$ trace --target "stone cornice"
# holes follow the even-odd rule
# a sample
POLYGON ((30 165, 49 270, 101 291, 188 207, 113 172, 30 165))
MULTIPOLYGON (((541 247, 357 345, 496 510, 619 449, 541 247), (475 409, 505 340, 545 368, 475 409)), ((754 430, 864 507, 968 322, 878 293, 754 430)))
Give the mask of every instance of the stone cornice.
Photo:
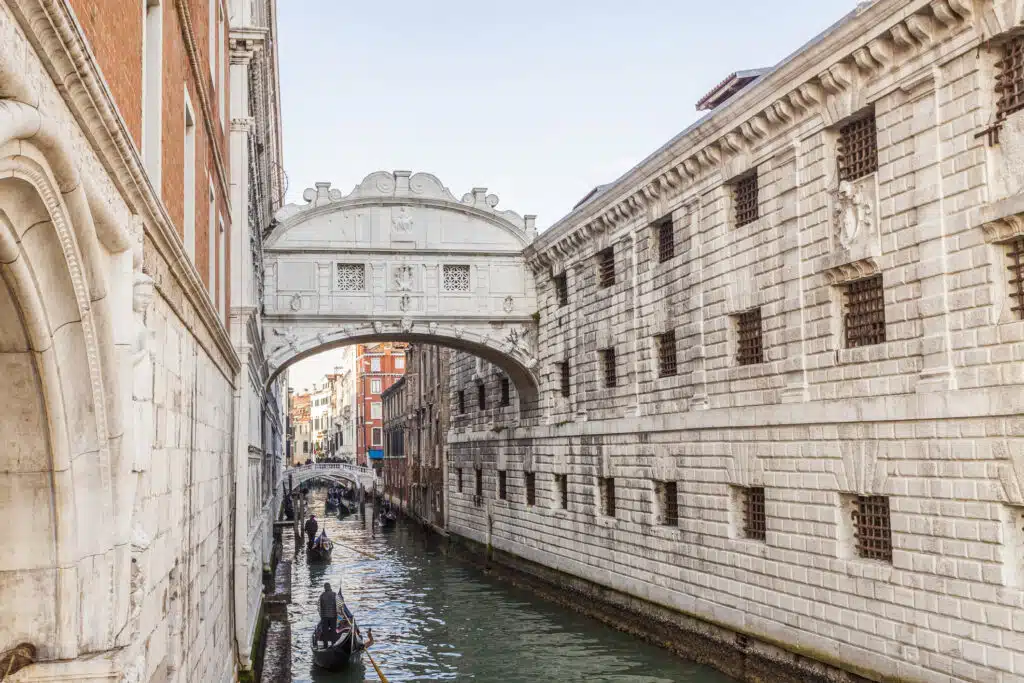
POLYGON ((644 213, 647 219, 656 199, 661 204, 720 170, 729 159, 751 153, 757 146, 801 120, 819 113, 828 121, 827 103, 833 98, 850 92, 933 46, 943 35, 950 35, 972 25, 972 0, 879 0, 867 8, 855 10, 818 40, 787 59, 777 68, 724 105, 687 129, 616 181, 607 191, 564 217, 539 236, 526 251, 527 262, 535 272, 551 267, 577 251, 578 246, 600 232, 611 231, 644 213))
MULTIPOLYGON (((15 18, 39 55, 63 99, 129 208, 142 217, 147 238, 173 272, 182 290, 211 336, 213 342, 229 367, 232 378, 237 374, 240 364, 198 273, 185 252, 169 214, 151 185, 133 141, 105 83, 81 27, 67 3, 60 0, 12 0, 9 5, 15 18)), ((6 83, 4 92, 18 92, 29 100, 38 101, 39 95, 30 85, 6 83)))

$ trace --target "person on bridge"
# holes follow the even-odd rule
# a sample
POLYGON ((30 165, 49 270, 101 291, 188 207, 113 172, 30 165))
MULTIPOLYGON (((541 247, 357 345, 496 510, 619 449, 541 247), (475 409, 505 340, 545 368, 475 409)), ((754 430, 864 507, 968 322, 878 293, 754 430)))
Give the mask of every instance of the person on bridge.
POLYGON ((311 514, 305 523, 304 530, 307 537, 307 541, 309 545, 312 545, 319 527, 314 515, 311 514))

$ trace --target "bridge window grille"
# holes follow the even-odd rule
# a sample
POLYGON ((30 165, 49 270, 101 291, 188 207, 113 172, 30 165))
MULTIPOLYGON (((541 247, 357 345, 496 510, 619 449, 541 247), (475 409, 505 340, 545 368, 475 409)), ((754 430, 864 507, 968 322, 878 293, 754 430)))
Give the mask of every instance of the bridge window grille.
POLYGON ((744 533, 747 538, 757 540, 766 540, 766 515, 765 492, 764 487, 747 487, 742 490, 743 503, 744 533))
POLYGON ((499 470, 498 472, 499 498, 502 500, 507 500, 507 472, 504 470, 499 470))
POLYGON ((604 387, 609 388, 617 387, 616 365, 615 348, 609 348, 599 351, 604 372, 604 387))
POLYGON ((364 264, 337 264, 337 286, 340 291, 361 291, 365 290, 365 268, 364 264))
POLYGON ((486 386, 482 383, 477 384, 477 394, 478 410, 486 410, 486 386))
POLYGON ((657 486, 657 491, 662 512, 661 523, 666 526, 678 526, 678 513, 677 482, 660 482, 657 486))
POLYGON ((568 299, 568 292, 567 277, 565 273, 555 276, 553 280, 557 304, 560 307, 567 306, 569 302, 568 299))
POLYGON ((505 407, 510 405, 510 380, 506 377, 501 378, 501 393, 500 406, 505 407))
POLYGON ((735 181, 732 188, 735 219, 735 225, 739 227, 756 221, 759 216, 759 200, 758 176, 756 170, 735 181))
POLYGON ((525 472, 524 475, 526 494, 526 502, 528 506, 532 506, 536 505, 536 497, 535 476, 535 472, 525 472))
POLYGON ((443 290, 451 292, 466 292, 470 291, 470 265, 443 265, 443 290))
POLYGON ((1010 284, 1011 308, 1017 319, 1024 319, 1024 237, 1019 237, 1005 244, 1010 264, 1007 268, 1010 273, 1009 284, 1010 284))
POLYGON ((555 481, 558 493, 558 498, 560 502, 561 509, 568 509, 568 496, 567 475, 563 474, 555 474, 555 481))
POLYGON ((674 330, 657 336, 658 355, 659 363, 659 376, 664 377, 675 376, 677 373, 677 359, 675 334, 674 330))
POLYGON ((457 468, 457 491, 461 494, 463 491, 463 468, 457 468))
POLYGON ((736 316, 738 333, 737 364, 742 365, 749 365, 763 363, 763 339, 761 313, 760 308, 756 308, 736 316))
POLYGON ((875 172, 878 166, 877 139, 875 116, 873 112, 841 127, 839 131, 838 152, 839 180, 844 181, 853 181, 875 172))
POLYGON ((609 477, 605 478, 599 478, 599 484, 603 513, 607 517, 615 517, 616 513, 615 484, 614 478, 609 477))
POLYGON ((560 392, 563 397, 569 397, 571 392, 571 386, 570 365, 568 360, 558 363, 560 374, 560 392))
POLYGON ((597 253, 599 287, 606 288, 615 284, 615 266, 614 251, 613 247, 609 247, 597 253))
POLYGON ((892 562, 892 547, 889 498, 885 496, 857 496, 855 502, 855 508, 852 512, 858 553, 861 557, 892 562))
POLYGON ((658 244, 659 262, 663 263, 673 258, 675 254, 675 239, 673 222, 671 216, 667 216, 656 225, 658 244))
POLYGON ((1018 36, 1006 43, 1003 47, 1002 59, 996 63, 996 92, 998 96, 996 104, 996 114, 997 120, 1001 120, 1013 113, 1024 108, 1024 37, 1018 36))
POLYGON ((886 342, 883 276, 879 274, 849 283, 844 288, 845 309, 844 314, 845 342, 847 349, 886 342))

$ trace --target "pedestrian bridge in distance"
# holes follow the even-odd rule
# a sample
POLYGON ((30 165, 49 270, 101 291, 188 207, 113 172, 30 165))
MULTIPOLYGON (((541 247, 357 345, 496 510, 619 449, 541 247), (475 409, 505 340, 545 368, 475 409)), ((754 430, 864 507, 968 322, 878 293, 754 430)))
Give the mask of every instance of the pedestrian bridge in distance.
POLYGON ((499 198, 478 187, 458 199, 432 174, 396 171, 371 173, 347 195, 324 182, 304 191, 305 204, 288 204, 275 215, 275 227, 263 242, 265 353, 271 381, 292 363, 330 348, 351 344, 396 341, 435 344, 466 351, 501 367, 515 385, 521 402, 536 399, 538 383, 535 314, 538 310, 533 272, 525 264, 523 251, 536 235, 534 217, 496 209, 499 198))
POLYGON ((288 482, 295 488, 314 479, 326 480, 338 483, 350 483, 368 491, 373 490, 377 477, 375 472, 372 468, 342 463, 315 463, 306 465, 296 466, 285 469, 283 481, 288 482))

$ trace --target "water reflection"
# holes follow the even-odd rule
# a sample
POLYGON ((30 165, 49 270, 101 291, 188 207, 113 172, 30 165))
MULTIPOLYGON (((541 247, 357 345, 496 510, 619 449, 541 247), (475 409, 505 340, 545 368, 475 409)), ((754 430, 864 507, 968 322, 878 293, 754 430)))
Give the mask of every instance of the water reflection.
MULTIPOLYGON (((372 627, 377 641, 370 652, 390 682, 448 680, 513 683, 539 681, 641 683, 725 683, 732 680, 708 668, 683 661, 662 650, 497 580, 441 552, 437 540, 400 520, 395 527, 384 531, 371 529, 369 507, 364 519, 357 514, 343 520, 317 514, 318 521, 336 543, 330 565, 307 565, 304 550, 295 555, 290 615, 293 644, 293 681, 328 683, 380 681, 365 655, 357 666, 336 674, 313 667, 309 639, 318 619, 316 603, 325 581, 340 587, 363 632, 372 627)), ((315 493, 312 510, 323 513, 323 493, 315 493)))

